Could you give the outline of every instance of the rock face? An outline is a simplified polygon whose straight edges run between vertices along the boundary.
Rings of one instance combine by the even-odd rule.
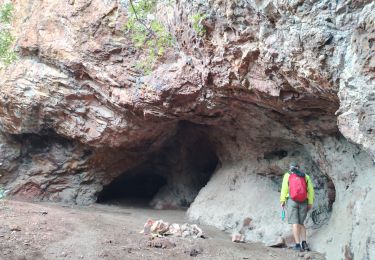
[[[289,226],[280,221],[279,191],[282,175],[291,161],[298,160],[312,177],[316,188],[317,199],[307,224],[311,229],[312,248],[326,253],[329,260],[350,257],[357,259],[375,259],[374,179],[375,141],[375,55],[375,3],[371,1],[223,1],[219,0],[201,1],[180,0],[168,7],[160,5],[153,16],[167,25],[175,40],[174,44],[154,66],[150,75],[145,75],[134,66],[146,54],[133,46],[130,35],[122,31],[127,19],[128,1],[106,0],[44,1],[22,0],[15,2],[13,28],[20,59],[0,73],[0,120],[1,182],[10,192],[11,196],[39,200],[87,204],[95,202],[108,187],[127,176],[160,176],[163,184],[153,198],[151,204],[159,208],[190,206],[188,214],[191,219],[243,234],[247,240],[276,244],[290,235]],[[201,37],[191,24],[194,14],[206,14],[202,22],[205,34]],[[143,181],[135,177],[127,180]]]

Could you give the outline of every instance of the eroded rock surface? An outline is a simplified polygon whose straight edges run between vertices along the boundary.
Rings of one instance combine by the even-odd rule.
[[[234,232],[242,232],[248,241],[261,241],[272,245],[289,236],[289,228],[279,220],[278,191],[282,175],[290,161],[297,159],[312,176],[317,192],[317,199],[308,224],[313,230],[311,237],[315,249],[326,252],[329,259],[338,259],[350,254],[356,259],[370,259],[374,257],[374,209],[366,206],[373,197],[375,148],[374,108],[374,80],[375,2],[366,0],[342,2],[322,1],[192,1],[182,0],[167,8],[159,7],[154,17],[167,24],[176,41],[147,77],[134,66],[146,54],[134,47],[130,36],[122,30],[127,18],[127,1],[106,0],[44,1],[21,0],[15,2],[14,32],[20,59],[0,73],[0,121],[1,181],[13,196],[32,199],[87,204],[95,202],[102,189],[123,174],[130,174],[142,169],[162,176],[168,181],[151,202],[159,208],[188,206],[213,172],[203,171],[206,178],[197,177],[207,161],[218,159],[212,178],[199,193],[188,211],[190,218]],[[195,14],[205,14],[204,25],[206,33],[200,37],[193,28],[191,17]],[[186,152],[203,130],[205,141],[197,138],[201,145],[193,150],[200,160]],[[180,136],[183,121],[191,133]]]

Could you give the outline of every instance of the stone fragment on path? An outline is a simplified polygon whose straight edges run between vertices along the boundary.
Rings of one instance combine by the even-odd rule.
[[[150,240],[149,242],[148,240],[147,246],[150,247],[165,249],[170,249],[176,247],[176,244],[168,239],[164,238],[155,238],[153,236]]]
[[[16,225],[12,225],[10,228],[10,231],[21,231],[21,228],[20,227]]]
[[[151,233],[154,234],[158,235],[162,235],[168,232],[169,230],[169,226],[170,226],[168,222],[164,222],[163,220],[158,220],[154,222],[150,229]]]
[[[185,250],[185,253],[192,257],[196,257],[197,256],[203,252],[203,249],[201,248],[192,248],[189,250]]]
[[[175,236],[182,236],[182,232],[181,228],[179,224],[174,223],[170,225],[169,230],[170,233]]]
[[[142,233],[146,235],[150,234],[151,232],[151,228],[154,222],[152,219],[148,219],[146,223],[145,222],[143,230],[139,233]]]
[[[186,223],[181,226],[182,237],[192,237],[199,238],[203,237],[203,231],[195,224],[191,225],[187,223]]]
[[[240,243],[244,243],[245,242],[245,238],[244,235],[238,233],[234,233],[232,236],[232,242]]]
[[[270,241],[268,241],[268,242],[264,244],[269,247],[277,247],[281,248],[282,247],[286,247],[286,243],[284,238],[282,237],[278,237],[277,239]]]

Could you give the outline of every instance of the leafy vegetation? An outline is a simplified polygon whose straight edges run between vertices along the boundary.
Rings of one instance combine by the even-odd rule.
[[[166,48],[173,46],[173,39],[171,34],[165,26],[161,22],[156,20],[154,14],[158,0],[140,0],[136,2],[130,0],[129,19],[125,26],[126,31],[131,33],[132,40],[136,48],[144,50],[146,52],[147,58],[139,62],[136,67],[143,70],[145,74],[151,73],[152,67],[158,58],[164,55]],[[172,0],[168,0],[166,4],[171,4]]]
[[[17,57],[16,53],[13,51],[12,47],[14,40],[14,38],[9,31],[10,30],[3,30],[1,31],[0,32],[0,58],[1,62],[5,65],[8,65],[12,63]]]
[[[136,48],[143,51],[145,57],[136,64],[136,68],[140,69],[146,74],[151,73],[153,66],[157,60],[165,54],[166,49],[173,46],[174,42],[172,34],[164,24],[156,19],[154,15],[156,11],[157,5],[164,5],[164,7],[170,7],[177,3],[175,0],[129,0],[128,21],[125,25],[126,32],[131,34],[131,38]],[[191,15],[191,24],[197,36],[202,37],[207,32],[202,22],[206,19],[206,15],[199,13]]]
[[[13,13],[13,9],[14,9],[13,5],[10,3],[6,3],[1,6],[0,17],[0,23],[4,23],[9,24],[11,21]]]
[[[12,47],[15,39],[14,38],[11,34],[10,31],[10,23],[13,16],[13,12],[14,8],[12,4],[10,3],[5,3],[1,6],[0,13],[0,61],[4,67],[10,64],[15,60],[16,60],[17,56]]]
[[[193,14],[191,18],[192,22],[192,26],[195,31],[196,32],[198,36],[202,37],[206,32],[206,30],[203,25],[202,22],[206,19],[206,15],[198,13],[194,14]]]

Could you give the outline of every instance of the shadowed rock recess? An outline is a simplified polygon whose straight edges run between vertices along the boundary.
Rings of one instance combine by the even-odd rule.
[[[137,69],[136,63],[147,54],[134,47],[130,35],[122,30],[128,15],[127,1],[101,0],[50,1],[16,0],[12,28],[20,58],[6,69],[0,71],[0,158],[1,182],[9,191],[10,196],[26,199],[84,204],[135,197],[148,199],[151,205],[157,208],[189,207],[187,213],[190,219],[232,232],[241,231],[248,241],[259,241],[273,246],[290,237],[289,226],[280,220],[279,191],[282,175],[291,161],[298,161],[312,177],[316,190],[316,202],[309,218],[310,238],[312,249],[326,253],[328,259],[375,259],[375,90],[375,2],[366,0],[350,1],[270,1],[253,0],[223,1],[218,0],[200,1],[179,0],[168,6],[159,5],[154,16],[168,26],[175,41],[147,76]],[[200,35],[193,29],[191,16],[203,14],[204,35]]]

